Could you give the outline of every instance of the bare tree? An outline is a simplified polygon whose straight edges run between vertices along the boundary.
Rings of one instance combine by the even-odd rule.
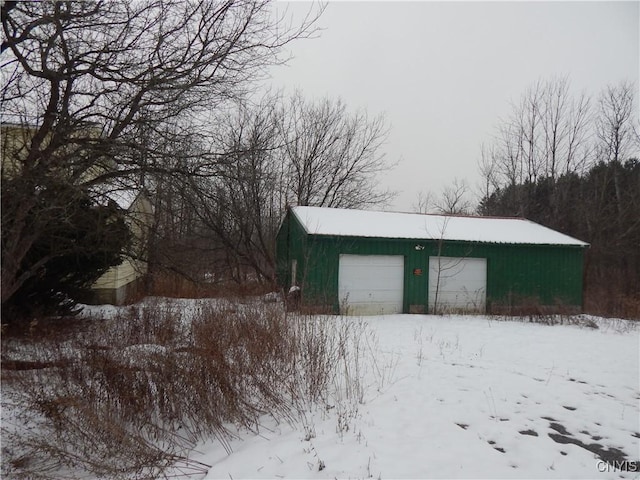
[[[433,207],[435,202],[434,195],[430,192],[419,192],[418,194],[416,203],[412,205],[414,212],[422,214],[427,214],[433,212]]]
[[[509,202],[514,208],[508,214],[525,215],[532,208],[539,208],[535,185],[541,182],[548,182],[552,193],[549,201],[554,216],[558,216],[564,190],[558,187],[558,179],[563,176],[584,172],[590,160],[590,147],[588,143],[590,124],[590,100],[584,93],[574,98],[570,93],[570,84],[567,78],[556,78],[545,82],[539,81],[527,89],[518,103],[514,104],[509,118],[499,126],[496,142],[484,153],[483,174],[485,178],[485,199],[491,195],[490,189],[494,191],[500,188],[509,192],[512,197]]]
[[[498,169],[498,165],[496,159],[497,155],[495,151],[496,147],[494,145],[488,146],[483,143],[481,149],[481,155],[478,166],[481,178],[481,182],[478,188],[480,194],[480,198],[487,198],[499,188],[500,184]]]
[[[597,141],[596,154],[599,161],[607,163],[621,164],[635,154],[636,157],[639,153],[638,145],[634,140],[634,134],[632,122],[633,100],[633,85],[628,82],[621,82],[618,86],[607,86],[601,93],[598,102],[598,111],[595,123]],[[612,178],[615,194],[617,215],[617,221],[621,226],[624,222],[625,211],[631,206],[626,205],[622,188],[619,168],[612,168]],[[598,210],[603,210],[607,207],[603,203],[604,197],[598,206]]]
[[[444,187],[442,191],[441,197],[436,203],[437,212],[446,215],[467,215],[472,213],[473,208],[471,200],[468,199],[469,191],[469,187],[465,180],[461,180],[455,177],[452,184]]]
[[[504,131],[503,136],[507,142],[509,156],[507,160],[511,163],[516,160],[522,164],[512,166],[512,175],[518,175],[520,181],[534,182],[540,173],[540,141],[542,134],[542,111],[541,100],[543,93],[543,84],[539,81],[526,90],[522,96],[519,103],[513,105],[513,111],[507,127]],[[515,151],[516,155],[511,152]]]
[[[220,245],[225,254],[226,270],[234,279],[241,280],[248,275],[258,280],[273,280],[275,273],[275,239],[279,225],[288,205],[306,205],[340,207],[364,207],[381,203],[391,195],[376,188],[375,175],[388,166],[379,150],[386,133],[383,117],[370,120],[364,112],[350,113],[343,102],[326,99],[319,103],[307,102],[299,91],[290,99],[279,93],[266,95],[261,101],[240,103],[216,122],[214,149],[223,153],[223,160],[218,163],[216,176],[209,179],[196,180],[192,195],[192,209],[198,214],[201,225],[210,236],[209,245]]]
[[[195,281],[215,273],[216,280],[241,282],[249,278],[261,281],[272,281],[275,273],[275,239],[279,225],[288,205],[301,203],[329,206],[367,206],[387,199],[390,193],[376,191],[374,174],[387,166],[378,150],[381,140],[377,136],[385,133],[382,118],[376,118],[370,126],[364,113],[351,114],[342,102],[326,100],[320,105],[305,101],[299,91],[289,100],[279,92],[266,94],[261,100],[241,101],[217,116],[208,135],[211,150],[219,153],[214,175],[209,177],[193,177],[183,186],[164,185],[157,199],[165,198],[162,207],[167,213],[158,216],[157,239],[155,250],[157,263],[165,263],[169,269],[181,270]],[[188,255],[196,255],[197,262],[190,260]]]
[[[219,243],[225,252],[226,269],[234,280],[242,280],[245,274],[250,273],[259,279],[273,280],[275,269],[274,251],[276,233],[286,207],[286,183],[279,126],[278,95],[268,95],[255,106],[243,103],[221,120],[217,134],[216,149],[226,152],[224,162],[220,162],[216,179],[203,180],[196,190],[197,204],[192,205],[203,226],[212,236],[213,243]]]
[[[498,170],[508,184],[535,182],[538,178],[543,177],[555,179],[561,174],[574,172],[583,165],[587,153],[586,142],[590,104],[589,98],[584,94],[574,99],[570,95],[570,84],[567,78],[559,78],[544,82],[537,82],[524,93],[519,103],[513,105],[513,110],[509,120],[500,127],[497,148],[491,149],[498,162]]]
[[[215,175],[220,156],[210,148],[182,150],[165,146],[192,143],[193,138],[206,145],[207,113],[227,100],[242,97],[268,65],[279,62],[282,47],[294,39],[312,35],[315,17],[309,17],[297,28],[286,23],[286,17],[276,17],[267,2],[248,0],[190,2],[186,0],[146,0],[131,3],[108,0],[95,2],[56,1],[34,2],[6,2],[2,4],[3,51],[1,105],[3,123],[11,122],[27,133],[21,145],[14,140],[3,153],[2,180],[22,179],[18,209],[7,211],[3,200],[2,231],[2,304],[29,278],[35,278],[42,267],[39,262],[25,265],[24,260],[36,240],[43,234],[26,220],[36,214],[53,223],[63,220],[49,211],[35,212],[37,191],[47,179],[57,178],[95,195],[102,195],[106,189],[160,184],[154,178],[196,178]]]
[[[280,132],[282,139],[287,181],[288,202],[293,205],[357,208],[383,204],[391,198],[392,193],[376,189],[375,176],[391,167],[380,150],[387,136],[387,128],[383,115],[372,118],[362,111],[351,114],[341,100],[324,99],[316,102],[306,101],[300,92],[296,92],[287,105],[282,105]]]
[[[466,181],[454,177],[452,184],[444,186],[441,191],[438,198],[431,192],[419,192],[417,204],[413,208],[419,213],[434,213],[448,215],[470,215],[473,211],[473,204],[469,197],[470,190]]]
[[[433,301],[429,308],[430,313],[437,314],[441,313],[440,306],[441,284],[442,284],[447,270],[455,267],[450,266],[447,261],[443,261],[443,255],[444,239],[447,227],[451,217],[443,217],[439,234],[437,237],[437,253],[435,259],[432,265],[431,258],[429,260],[429,276],[430,282],[435,279],[435,284],[431,289],[432,285],[429,286],[429,298],[433,293]]]
[[[634,134],[631,116],[633,108],[633,85],[628,82],[623,82],[616,86],[609,86],[604,89],[598,100],[598,110],[596,120],[596,133],[598,141],[597,151],[599,159],[607,162],[612,161],[620,161],[628,157],[633,150],[633,138]]]
[[[544,143],[541,149],[543,166],[542,171],[545,177],[555,179],[561,174],[574,172],[580,167],[584,165],[585,155],[585,142],[587,122],[589,118],[589,100],[584,93],[575,99],[571,98],[569,89],[570,85],[567,78],[559,78],[548,82],[544,86],[541,99],[543,116],[542,121],[544,133]]]

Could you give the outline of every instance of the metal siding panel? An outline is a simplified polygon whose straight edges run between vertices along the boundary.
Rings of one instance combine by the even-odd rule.
[[[514,305],[526,303],[542,305],[556,305],[561,304],[573,306],[582,306],[582,249],[567,247],[537,246],[490,246],[488,254],[488,296],[495,304]]]

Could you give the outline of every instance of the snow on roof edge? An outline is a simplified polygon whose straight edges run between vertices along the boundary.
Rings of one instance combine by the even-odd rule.
[[[419,214],[415,213],[361,210],[321,207],[294,206],[289,208],[308,234],[327,236],[344,236],[370,238],[421,239],[474,242],[481,243],[536,245],[547,245],[589,247],[588,243],[549,228],[525,218],[513,217],[489,217],[458,215]]]

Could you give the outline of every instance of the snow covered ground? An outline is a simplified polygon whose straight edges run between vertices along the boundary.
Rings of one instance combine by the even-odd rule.
[[[201,445],[192,457],[211,466],[207,478],[640,478],[637,464],[626,464],[632,471],[620,471],[618,461],[640,461],[640,360],[638,323],[593,319],[599,329],[570,325],[550,326],[519,321],[498,321],[490,317],[458,316],[393,315],[364,318],[369,332],[361,347],[361,369],[366,385],[361,403],[336,390],[326,407],[312,407],[298,424],[292,425],[264,417],[258,432],[238,431],[238,438],[232,441],[230,455],[216,441]],[[327,316],[326,322],[357,321]]]

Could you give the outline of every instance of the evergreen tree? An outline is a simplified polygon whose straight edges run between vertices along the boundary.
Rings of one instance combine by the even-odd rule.
[[[121,262],[123,253],[128,249],[131,235],[124,219],[124,212],[112,201],[104,205],[96,204],[85,190],[68,183],[49,179],[46,184],[27,182],[24,177],[2,180],[2,229],[21,229],[26,253],[16,267],[16,277],[25,279],[3,305],[3,323],[10,323],[36,316],[49,314],[66,315],[75,313],[78,300],[83,298],[89,288],[108,268]],[[24,191],[30,191],[32,199],[28,214],[20,226],[16,224],[16,212],[24,207]],[[6,258],[15,247],[7,245],[9,237],[2,235],[3,265],[11,263],[11,259]]]

